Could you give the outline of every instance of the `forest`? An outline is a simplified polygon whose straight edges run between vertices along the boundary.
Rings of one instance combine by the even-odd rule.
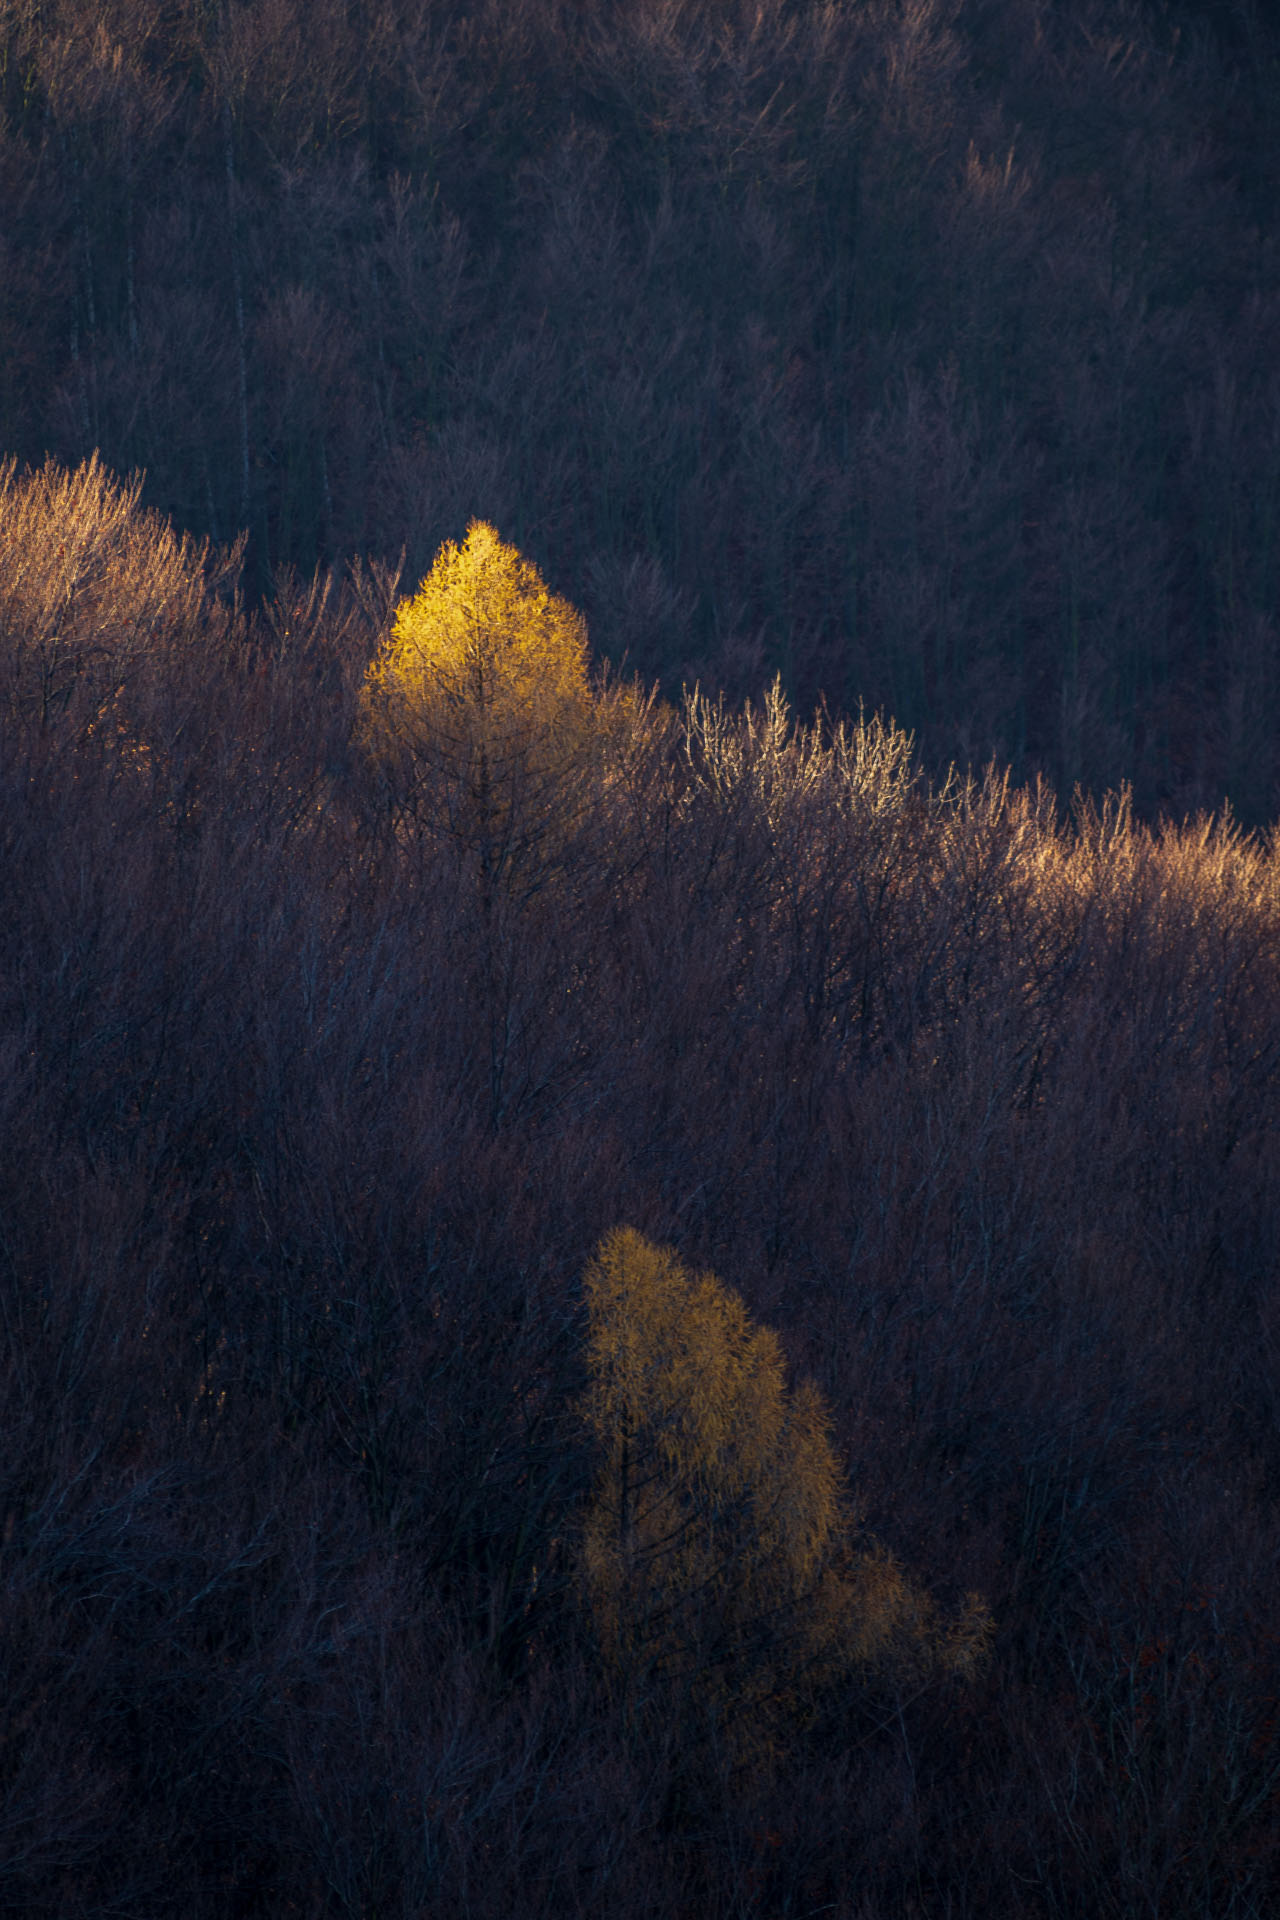
[[[0,0],[0,1910],[50,1920],[445,1920],[1078,1920],[1266,1920],[1280,1905],[1280,631],[1280,27],[1257,5],[1023,0]]]

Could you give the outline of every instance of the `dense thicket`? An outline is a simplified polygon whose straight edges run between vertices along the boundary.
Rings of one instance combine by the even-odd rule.
[[[1046,793],[988,779],[930,788],[901,736],[878,724],[809,733],[764,707],[625,705],[540,874],[509,886],[466,836],[439,831],[456,768],[425,759],[407,806],[399,771],[359,750],[361,688],[390,626],[396,583],[374,571],[242,612],[234,561],[180,541],[102,474],[53,470],[0,481],[0,1653],[0,1905],[13,1914],[203,1916],[742,1916],[1267,1916],[1280,1897],[1280,1337],[1275,1284],[1279,1251],[1280,893],[1275,847],[1209,821],[1146,829],[1114,800],[1063,819]],[[684,1741],[679,1718],[629,1714],[603,1680],[579,1569],[588,1503],[602,1467],[589,1420],[585,1268],[601,1237],[622,1223],[724,1278],[823,1396],[859,1523],[950,1618],[966,1592],[983,1594],[997,1624],[989,1666],[974,1680],[853,1670],[764,1758]]]
[[[1022,778],[1044,770],[1062,792],[1132,779],[1140,811],[1232,801],[1244,819],[1269,819],[1277,802],[1280,262],[1280,44],[1268,9],[1206,0],[1144,5],[1132,0],[545,0],[8,0],[0,9],[0,450],[146,468],[147,498],[188,530],[222,540],[250,531],[249,591],[268,594],[279,571],[406,548],[412,579],[475,516],[495,522],[589,615],[597,646],[678,690],[682,676],[757,696],[777,670],[799,703],[893,711],[937,767],[999,755]]]

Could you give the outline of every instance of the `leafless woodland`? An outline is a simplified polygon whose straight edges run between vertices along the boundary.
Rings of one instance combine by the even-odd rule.
[[[1263,1920],[1280,1898],[1280,1146],[1280,869],[1275,848],[1278,54],[1264,15],[998,1],[715,5],[36,5],[14,0],[0,25],[0,600],[0,1908],[28,1916],[797,1916]],[[622,1224],[724,1278],[825,1400],[859,1538],[879,1540],[945,1613],[978,1593],[995,1623],[989,1660],[969,1678],[861,1671],[816,1690],[764,1753],[698,1740],[612,1685],[577,1552],[594,1473],[582,1276],[603,1236]],[[361,746],[360,696],[398,600],[474,513],[496,524],[588,618],[598,701],[621,714],[550,832],[490,885],[451,818],[446,764],[400,780]]]

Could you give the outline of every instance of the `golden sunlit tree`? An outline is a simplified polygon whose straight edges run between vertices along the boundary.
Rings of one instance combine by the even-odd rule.
[[[401,792],[413,795],[430,783],[430,816],[475,851],[486,882],[523,865],[530,852],[562,839],[581,803],[580,776],[589,758],[595,702],[588,682],[586,622],[570,603],[549,591],[537,568],[486,523],[473,520],[462,546],[446,542],[416,594],[400,603],[389,638],[368,671],[362,705],[362,733],[366,747],[397,776]]]
[[[739,1752],[764,1750],[780,1717],[802,1712],[825,1686],[862,1668],[916,1681],[944,1672],[966,1675],[978,1666],[990,1637],[989,1615],[976,1597],[949,1623],[881,1545],[856,1543],[825,1401],[811,1382],[789,1386],[778,1336],[753,1323],[739,1295],[710,1273],[691,1273],[671,1249],[652,1244],[632,1229],[617,1229],[604,1239],[586,1270],[588,1388],[582,1406],[597,1450],[598,1473],[583,1525],[582,1568],[599,1639],[610,1671],[640,1695],[709,1712]]]

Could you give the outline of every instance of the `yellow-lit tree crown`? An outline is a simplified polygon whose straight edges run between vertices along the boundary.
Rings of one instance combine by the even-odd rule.
[[[781,1348],[774,1332],[753,1325],[740,1297],[711,1274],[691,1274],[671,1250],[655,1246],[630,1229],[618,1229],[603,1241],[585,1276],[589,1318],[588,1362],[592,1381],[585,1407],[605,1462],[603,1498],[589,1523],[590,1550],[607,1557],[653,1551],[677,1581],[693,1573],[708,1545],[700,1518],[736,1516],[749,1522],[753,1562],[777,1559],[776,1577],[798,1587],[814,1574],[840,1520],[840,1473],[828,1435],[827,1412],[812,1387],[787,1390]],[[628,1449],[632,1468],[644,1457],[644,1468],[623,1485]]]
[[[365,695],[369,730],[376,739],[392,736],[414,747],[433,747],[449,759],[484,754],[493,778],[511,755],[522,755],[538,744],[547,750],[581,712],[588,699],[586,627],[581,615],[564,599],[550,592],[537,569],[487,523],[473,520],[462,546],[446,542],[416,594],[400,603],[389,641],[371,668]]]
[[[475,854],[487,899],[496,885],[536,887],[548,874],[585,816],[591,772],[601,737],[600,706],[588,682],[586,624],[569,602],[550,592],[537,569],[485,523],[474,521],[462,546],[446,542],[416,594],[400,603],[386,643],[367,671],[359,730],[363,745],[390,775],[401,818],[431,832],[444,832]]]
[[[826,1403],[811,1383],[789,1388],[777,1335],[754,1325],[740,1297],[711,1274],[689,1272],[674,1252],[619,1228],[602,1241],[584,1276],[589,1384],[581,1406],[597,1447],[598,1475],[583,1527],[583,1573],[603,1650],[615,1673],[676,1682],[727,1726],[740,1751],[768,1747],[770,1719],[822,1685],[861,1667],[920,1677],[943,1671],[966,1676],[980,1663],[989,1640],[990,1616],[975,1596],[950,1624],[940,1619],[929,1595],[910,1580],[887,1549],[870,1542],[856,1549]]]

